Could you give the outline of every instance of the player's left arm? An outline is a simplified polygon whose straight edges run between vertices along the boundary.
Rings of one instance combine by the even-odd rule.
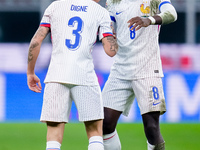
[[[35,92],[41,93],[41,85],[40,80],[35,74],[35,70],[34,72],[36,62],[40,51],[40,49],[42,42],[45,38],[49,32],[50,30],[50,28],[42,26],[40,26],[33,37],[31,41],[29,46],[28,59],[27,77],[27,82],[29,89]]]
[[[109,12],[107,11],[102,11],[103,13],[102,18],[99,20],[101,20],[99,30],[99,39],[102,43],[104,50],[107,55],[111,57],[115,56],[118,50],[118,46],[117,41],[115,37],[115,32],[113,35],[114,29],[115,31],[113,24],[115,21],[114,17],[110,17]]]
[[[159,5],[160,14],[156,14],[156,15],[145,18],[140,17],[136,17],[132,18],[128,21],[129,25],[128,27],[131,27],[132,25],[134,26],[130,29],[133,30],[135,28],[137,30],[138,30],[142,27],[148,27],[150,25],[162,25],[171,23],[177,20],[177,13],[175,9],[172,4],[171,4],[169,0],[168,2],[167,0],[166,1],[162,1]]]
[[[102,41],[101,39],[103,47],[106,54],[111,57],[115,56],[118,50],[118,46],[116,38],[113,37],[115,36],[107,36],[103,38],[102,37]]]

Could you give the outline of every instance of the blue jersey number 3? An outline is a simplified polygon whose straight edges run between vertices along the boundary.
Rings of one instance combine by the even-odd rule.
[[[82,38],[80,34],[82,33],[83,23],[82,19],[81,18],[76,16],[77,17],[73,17],[69,20],[68,25],[70,27],[74,27],[76,22],[77,24],[77,29],[73,30],[72,33],[73,34],[75,38],[75,42],[73,44],[71,39],[66,39],[65,44],[68,48],[72,50],[76,50],[80,45],[81,41]]]

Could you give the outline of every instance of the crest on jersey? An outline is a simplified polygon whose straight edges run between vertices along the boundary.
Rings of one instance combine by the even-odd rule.
[[[143,2],[140,6],[140,11],[142,12],[142,16],[145,17],[152,16],[160,12],[158,10],[159,2],[160,4],[161,0],[145,0],[147,1],[143,0]]]
[[[143,2],[140,6],[140,11],[141,11],[143,15],[142,16],[144,17],[148,17],[150,14],[150,5],[149,1],[143,1]]]

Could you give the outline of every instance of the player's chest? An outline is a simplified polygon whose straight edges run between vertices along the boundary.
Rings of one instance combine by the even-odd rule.
[[[128,0],[128,1],[121,3],[114,9],[115,17],[118,21],[132,18],[137,16],[141,17],[145,17],[152,16],[158,13],[158,6],[160,2],[160,0]]]

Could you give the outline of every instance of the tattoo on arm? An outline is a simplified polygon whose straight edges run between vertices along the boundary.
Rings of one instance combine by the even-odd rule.
[[[42,27],[40,26],[36,32],[36,33],[33,38],[39,38],[37,37],[42,38],[44,39],[47,35],[48,34],[50,29],[46,27]]]
[[[32,51],[33,50],[29,49],[28,58],[28,64],[33,58],[33,56]]]
[[[43,41],[45,37],[46,37],[50,30],[49,28],[45,27],[39,27],[32,39],[30,44],[28,56],[28,63],[32,61],[33,59],[33,52],[36,47],[40,45],[39,41]]]
[[[116,51],[114,50],[118,49],[118,45],[117,44],[116,39],[115,39],[111,36],[107,36],[109,37],[106,37],[111,46],[110,47],[110,51]]]
[[[32,53],[34,49],[35,48],[40,44],[36,41],[33,41],[33,43],[32,41],[29,49],[28,58],[28,63],[33,60],[33,53]]]

